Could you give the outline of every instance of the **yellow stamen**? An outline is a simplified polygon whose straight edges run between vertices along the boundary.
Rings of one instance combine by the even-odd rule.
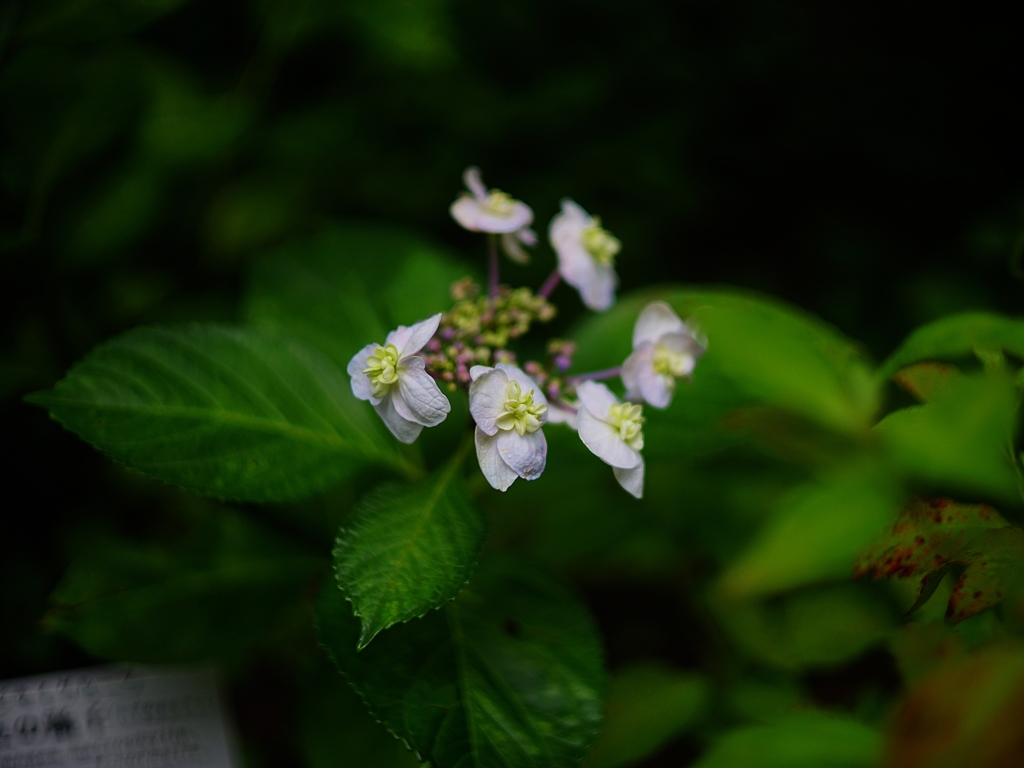
[[[535,432],[542,427],[540,417],[547,411],[547,404],[534,404],[534,389],[524,392],[517,381],[509,381],[507,388],[503,412],[495,421],[499,429],[507,431],[514,429],[521,435]]]
[[[642,414],[642,406],[627,402],[620,404],[613,405],[609,410],[607,422],[618,430],[621,439],[631,448],[636,451],[642,450],[644,445],[642,430],[642,424],[646,421]]]
[[[608,231],[601,227],[600,217],[594,216],[590,225],[583,230],[582,235],[583,245],[590,255],[601,264],[607,266],[614,266],[615,257],[621,249],[621,242]]]
[[[377,346],[373,354],[367,358],[366,367],[362,372],[370,378],[371,390],[374,397],[381,398],[385,396],[393,384],[397,383],[399,377],[398,372],[399,353],[395,345],[389,344],[385,346]]]

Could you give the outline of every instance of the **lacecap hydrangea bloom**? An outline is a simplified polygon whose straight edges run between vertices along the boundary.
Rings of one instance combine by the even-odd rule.
[[[644,443],[642,427],[645,420],[642,414],[642,406],[628,402],[623,403],[603,384],[592,381],[584,381],[577,386],[577,393],[580,403],[577,418],[579,436],[588,449],[604,462],[612,467],[615,478],[624,489],[637,498],[642,498],[645,466],[641,453]]]
[[[578,290],[585,305],[595,311],[606,311],[614,302],[618,278],[614,268],[615,258],[621,248],[621,242],[601,226],[600,219],[589,214],[568,197],[561,202],[562,211],[552,219],[549,229],[549,239],[558,259],[558,270],[564,280]]]
[[[698,359],[704,353],[704,345],[685,322],[663,301],[649,303],[638,316],[633,335],[633,352],[623,364],[621,378],[627,389],[626,397],[631,400],[640,400],[658,408],[665,408],[670,404],[678,379],[690,376]]]
[[[487,190],[483,183],[480,170],[475,167],[468,167],[464,173],[463,179],[469,191],[461,195],[450,207],[451,216],[464,228],[470,231],[501,235],[502,248],[510,258],[521,263],[528,261],[528,255],[522,248],[523,244],[533,246],[537,240],[536,234],[530,229],[534,214],[529,206],[498,189]]]
[[[545,358],[518,360],[515,342],[555,316],[556,307],[548,298],[563,279],[578,289],[586,306],[601,311],[613,305],[618,281],[613,262],[622,244],[601,226],[601,222],[568,198],[549,226],[558,266],[536,291],[500,283],[499,236],[514,241],[508,250],[532,241],[532,209],[499,190],[485,189],[478,168],[468,168],[463,177],[469,190],[450,207],[453,218],[468,230],[486,233],[488,276],[486,293],[469,277],[451,284],[452,308],[410,327],[401,326],[387,335],[384,344],[368,344],[351,359],[347,368],[354,396],[370,402],[392,433],[402,442],[413,443],[425,427],[440,425],[452,408],[440,388],[467,391],[478,465],[490,486],[504,492],[518,479],[535,480],[545,471],[548,447],[543,428],[548,424],[564,424],[575,430],[588,449],[611,467],[618,483],[637,499],[643,496],[645,466],[643,458],[643,402],[661,409],[669,405],[679,379],[690,376],[706,344],[664,301],[645,305],[635,323],[632,352],[621,367],[572,374],[577,345],[572,339],[548,338]],[[601,381],[620,378],[626,391],[624,403]]]
[[[542,428],[547,419],[548,404],[543,392],[522,370],[513,365],[499,363],[494,367],[476,366],[471,369],[472,383],[469,388],[470,412],[476,424],[475,433],[476,452],[481,470],[492,487],[503,492],[518,478],[533,480],[541,476],[546,464],[547,444]]]
[[[440,313],[410,327],[401,326],[388,334],[384,344],[369,344],[354,355],[347,367],[353,393],[358,399],[369,401],[394,436],[403,443],[413,443],[424,427],[433,427],[443,422],[450,410],[450,404],[432,377],[425,369],[425,360],[418,354],[437,331],[442,317]]]

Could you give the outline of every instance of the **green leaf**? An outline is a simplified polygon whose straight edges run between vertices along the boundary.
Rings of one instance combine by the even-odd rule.
[[[752,545],[723,575],[719,587],[722,597],[747,598],[773,593],[822,580],[849,577],[856,555],[874,539],[894,517],[901,500],[899,490],[885,471],[868,462],[799,486],[781,500],[780,505]]]
[[[877,731],[852,719],[827,716],[815,713],[802,713],[787,718],[774,725],[745,727],[728,732],[695,764],[695,768],[829,768],[876,768],[881,752],[881,738]]]
[[[802,589],[775,599],[746,604],[728,604],[720,613],[721,620],[736,645],[756,659],[784,669],[799,670],[811,667],[833,666],[853,658],[889,635],[895,626],[895,617],[890,607],[853,583]]]
[[[336,671],[327,659],[321,655],[303,679],[301,708],[297,716],[298,744],[309,768],[338,768],[342,766],[373,768],[417,768],[419,763],[413,753],[384,729],[374,722],[356,693]]]
[[[855,579],[870,574],[877,579],[886,576],[920,579],[912,611],[920,607],[931,595],[947,568],[955,564],[964,568],[951,593],[946,614],[952,623],[957,623],[999,603],[1024,577],[1024,530],[1011,525],[997,512],[987,505],[965,505],[946,499],[925,500],[917,498],[905,506],[890,531],[864,551],[857,559]]]
[[[878,391],[861,353],[834,329],[818,319],[765,297],[724,291],[692,291],[666,287],[621,300],[613,310],[587,322],[575,335],[580,347],[573,366],[581,372],[618,365],[630,354],[633,324],[646,302],[663,298],[708,339],[707,352],[697,364],[692,383],[680,382],[667,417],[681,434],[714,427],[724,414],[738,407],[757,403],[783,408],[839,431],[861,433],[870,425],[878,406]]]
[[[1017,400],[1012,382],[1007,376],[965,375],[950,378],[933,393],[928,403],[898,410],[888,415],[877,424],[874,431],[881,438],[893,461],[912,477],[946,488],[993,495],[1008,500],[1017,499],[1017,487],[1009,452],[1016,422]]]
[[[416,618],[456,597],[466,583],[486,538],[486,524],[482,513],[470,500],[459,471],[462,463],[460,455],[434,476],[410,486],[385,486],[373,492],[359,503],[347,519],[334,548],[334,568],[339,586],[351,602],[355,615],[361,618],[362,628],[358,646],[361,651],[380,631],[397,623]]]
[[[604,681],[598,637],[585,610],[564,587],[535,571],[509,560],[485,561],[471,584],[455,601],[417,621],[392,627],[361,652],[356,650],[361,627],[340,589],[329,583],[322,592],[316,609],[320,638],[345,676],[363,698],[374,716],[436,768],[511,768],[576,766],[595,737],[599,724]]]
[[[970,312],[947,317],[921,327],[914,331],[894,353],[886,360],[879,370],[879,376],[884,379],[890,377],[899,369],[912,363],[924,360],[940,360],[951,361],[972,355],[976,349],[1002,349],[1018,357],[1024,358],[1024,321],[1014,319],[990,313]]]
[[[701,677],[680,671],[659,663],[639,662],[625,668],[612,678],[606,705],[605,725],[582,768],[617,768],[633,764],[656,751],[695,722],[707,709],[710,698],[709,685]]]
[[[214,325],[138,328],[101,345],[76,366],[51,390],[30,396],[29,400],[47,407],[55,419],[118,461],[161,480],[217,497],[259,501],[286,500],[310,495],[331,485],[361,465],[372,463],[404,468],[403,460],[372,409],[353,398],[347,377],[322,355],[292,340],[248,329]]]
[[[893,380],[905,390],[916,397],[920,402],[928,402],[942,387],[963,375],[956,366],[941,363],[925,362],[910,365],[902,368],[893,375]]]
[[[325,353],[343,370],[357,350],[372,342],[382,342],[387,332],[400,324],[410,324],[451,308],[450,285],[471,271],[441,251],[404,232],[387,229],[356,225],[331,228],[304,242],[291,243],[265,256],[254,268],[246,303],[246,318],[255,325],[288,333]]]
[[[309,617],[303,601],[312,583],[328,564],[320,558],[312,557],[272,532],[228,509],[207,504],[186,536],[166,547],[117,538],[103,538],[74,561],[51,596],[52,607],[43,622],[48,629],[69,637],[95,656],[114,660],[157,663],[214,660],[231,665],[239,664],[245,654],[291,632],[299,636]]]

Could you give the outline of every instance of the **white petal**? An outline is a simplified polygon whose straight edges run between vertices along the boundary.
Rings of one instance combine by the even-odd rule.
[[[470,405],[470,412],[478,427],[488,435],[494,435],[498,430],[496,420],[503,411],[508,385],[508,378],[505,371],[493,369],[480,376],[471,383],[469,391]]]
[[[525,264],[529,263],[530,258],[529,254],[525,251],[517,238],[517,233],[505,233],[501,235],[501,243],[502,249],[511,260],[521,264]]]
[[[583,285],[578,286],[584,303],[590,309],[596,311],[605,311],[614,304],[615,296],[615,290],[618,284],[617,274],[612,267],[594,263],[594,276]]]
[[[525,227],[515,232],[515,237],[523,244],[531,247],[536,245],[538,241],[538,236],[530,227]]]
[[[425,371],[423,358],[412,357],[403,359],[400,365],[397,398],[404,402],[413,416],[412,420],[424,426],[433,427],[443,422],[451,409],[449,401],[442,393],[435,380]]]
[[[651,367],[642,370],[639,379],[639,393],[642,400],[655,408],[664,409],[670,404],[675,389],[674,380],[670,377],[656,373]]]
[[[572,430],[577,430],[577,414],[568,408],[560,406],[557,402],[550,404],[547,413],[547,424],[567,424]]]
[[[359,399],[380,402],[372,396],[369,378],[363,371],[367,368],[366,362],[378,345],[370,344],[363,348],[352,357],[347,367],[347,372],[351,379],[351,386],[354,396]]]
[[[480,365],[470,367],[470,372],[471,380],[474,381],[482,375],[494,369],[493,367],[484,366]]]
[[[470,166],[465,169],[463,176],[463,180],[466,186],[477,199],[482,200],[486,199],[487,195],[486,187],[483,183],[480,169],[475,166]]]
[[[646,305],[639,315],[634,328],[633,339],[633,345],[634,349],[644,342],[657,343],[660,337],[666,334],[676,334],[686,330],[686,325],[666,302],[656,301]]]
[[[591,284],[597,277],[597,263],[580,242],[571,242],[553,246],[558,257],[558,271],[566,282],[578,291],[582,291],[584,287]]]
[[[643,494],[644,475],[645,467],[642,457],[638,455],[638,463],[635,467],[628,469],[613,467],[613,472],[616,479],[625,490],[638,499],[642,498]]]
[[[502,460],[520,477],[527,480],[537,479],[542,473],[546,464],[547,444],[542,430],[520,436],[515,430],[500,432],[497,436],[497,445]]]
[[[639,459],[639,454],[624,443],[621,439],[617,430],[607,423],[595,417],[585,408],[581,408],[578,414],[578,432],[581,439],[590,450],[603,461],[611,466],[628,469],[635,467]]]
[[[510,233],[529,226],[533,220],[533,211],[529,206],[520,201],[515,201],[511,212],[506,216],[499,216],[488,211],[480,201],[469,195],[463,195],[450,206],[450,213],[455,220],[466,229],[472,231],[495,233]]]
[[[496,368],[505,372],[509,380],[513,380],[520,384],[521,389],[524,394],[529,390],[533,390],[534,394],[534,403],[547,405],[548,402],[541,387],[518,367],[513,365],[502,363],[497,363]]]
[[[385,424],[395,437],[400,441],[407,444],[414,442],[424,427],[401,416],[396,410],[394,400],[394,392],[389,392],[374,408]]]
[[[386,344],[392,344],[397,348],[400,359],[413,355],[420,351],[435,334],[443,315],[439,313],[409,327],[401,326],[387,335]]]
[[[564,198],[561,202],[561,212],[554,216],[549,226],[549,239],[554,243],[560,240],[579,240],[583,231],[592,221],[590,215],[581,207],[569,198]]]
[[[581,402],[581,406],[589,411],[595,417],[602,420],[607,418],[610,408],[620,402],[613,393],[602,383],[591,381],[583,381],[577,387],[577,394]]]
[[[632,401],[642,398],[640,390],[640,379],[641,371],[653,370],[653,357],[654,345],[648,342],[644,342],[639,347],[635,347],[633,352],[622,365],[621,378],[626,388],[626,399]]]
[[[478,426],[475,431],[475,439],[478,462],[482,472],[492,487],[503,492],[517,479],[517,475],[501,458],[497,445],[498,437],[485,434]]]

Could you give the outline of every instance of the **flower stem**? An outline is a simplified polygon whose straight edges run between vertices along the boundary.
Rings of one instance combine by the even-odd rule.
[[[537,296],[547,299],[561,281],[561,273],[557,268],[544,282],[537,292]]]
[[[621,374],[621,366],[613,368],[574,376],[566,378],[566,383],[574,386],[581,382],[591,380],[589,381],[603,380],[613,378]]]
[[[496,234],[488,233],[489,262],[489,295],[492,306],[498,293],[499,279],[499,259]]]

